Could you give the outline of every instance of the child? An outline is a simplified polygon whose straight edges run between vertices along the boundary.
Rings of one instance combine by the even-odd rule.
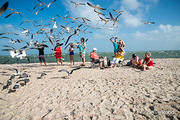
[[[151,53],[149,52],[147,52],[146,51],[145,56],[142,67],[143,67],[143,70],[151,70],[154,66],[153,61],[151,57]]]
[[[74,48],[73,50],[74,46],[72,42],[70,45],[69,51],[70,61],[71,65],[74,65]]]
[[[137,68],[141,68],[142,67],[142,63],[140,58],[138,61]]]
[[[130,60],[127,64],[127,66],[129,66],[136,67],[138,63],[139,58],[136,54],[132,54],[132,58]]]

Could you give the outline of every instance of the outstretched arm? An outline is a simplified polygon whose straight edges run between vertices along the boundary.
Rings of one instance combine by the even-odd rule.
[[[110,40],[113,44],[114,42],[112,39],[115,37],[111,37]]]

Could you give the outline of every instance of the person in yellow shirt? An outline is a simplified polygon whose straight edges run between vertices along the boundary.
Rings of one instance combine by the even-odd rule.
[[[112,67],[115,67],[116,65],[117,64],[123,61],[124,61],[124,50],[125,49],[121,48],[120,49],[115,55],[115,56],[112,61]]]

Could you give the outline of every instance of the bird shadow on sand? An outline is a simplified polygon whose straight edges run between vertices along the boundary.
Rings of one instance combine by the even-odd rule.
[[[49,79],[60,79],[62,77],[52,77]]]
[[[63,76],[59,78],[65,79],[69,79],[69,76]]]

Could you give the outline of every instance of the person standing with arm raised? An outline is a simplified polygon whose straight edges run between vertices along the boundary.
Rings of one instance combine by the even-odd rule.
[[[39,52],[39,58],[40,64],[41,66],[43,61],[45,66],[46,64],[46,62],[44,56],[44,47],[45,47],[43,43],[41,43],[39,47],[38,45],[38,48],[37,48]]]
[[[118,51],[118,38],[116,37],[111,37],[113,38],[110,38],[111,43],[112,42],[114,49],[114,56]],[[114,42],[112,39],[114,38]]]
[[[82,66],[85,66],[85,53],[86,47],[85,40],[82,36],[81,41],[81,43],[76,47],[79,48],[80,54],[79,52],[81,59],[82,57],[82,63],[83,61]]]

